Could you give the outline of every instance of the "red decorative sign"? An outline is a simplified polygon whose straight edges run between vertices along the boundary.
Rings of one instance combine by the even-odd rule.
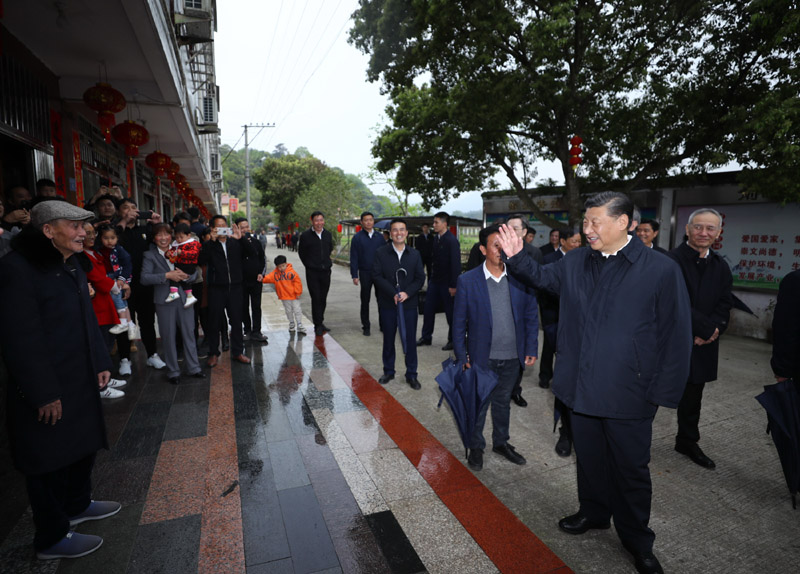
[[[84,203],[84,192],[82,176],[82,163],[80,145],[80,135],[77,131],[73,131],[73,139],[72,137],[75,181],[76,203],[78,206],[83,207]]]
[[[229,200],[229,207],[230,213],[234,213],[238,211],[239,211],[239,199],[232,196]]]

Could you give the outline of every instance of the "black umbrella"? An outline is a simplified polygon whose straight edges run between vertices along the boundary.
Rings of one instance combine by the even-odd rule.
[[[403,302],[399,301],[396,303],[398,318],[398,329],[400,333],[402,348],[405,355],[407,353],[406,332],[406,327]],[[400,294],[400,290],[399,272],[403,272],[407,277],[407,271],[403,268],[398,268],[395,274],[396,278],[396,293]]]
[[[767,432],[771,434],[777,450],[792,499],[793,508],[796,508],[796,496],[800,486],[800,385],[791,379],[764,387],[764,392],[755,397],[767,412],[768,418]]]
[[[742,301],[739,297],[733,294],[733,309],[737,309],[757,317],[757,316],[747,304]]]
[[[374,228],[379,229],[388,230],[390,229],[391,219],[385,219],[379,221],[374,224]]]
[[[475,428],[478,415],[488,400],[498,381],[496,373],[488,369],[484,369],[474,365],[465,370],[463,363],[447,358],[442,364],[443,371],[435,378],[442,392],[437,408],[441,407],[442,400],[447,400],[457,424],[465,449],[469,449],[470,439]]]

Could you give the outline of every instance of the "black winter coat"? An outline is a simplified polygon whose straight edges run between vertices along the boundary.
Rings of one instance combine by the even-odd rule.
[[[670,258],[645,247],[638,238],[634,237],[617,255],[601,263],[601,254],[585,247],[575,249],[553,264],[540,266],[523,251],[507,260],[508,272],[527,285],[559,293],[558,356],[552,388],[555,395],[576,412],[592,416],[625,419],[653,417],[658,406],[677,407],[684,390],[689,369],[692,339],[688,294],[679,268]]]
[[[264,248],[255,235],[247,232],[240,241],[243,251],[243,260],[242,264],[243,280],[246,282],[256,282],[258,274],[264,274],[266,270],[266,258]]]
[[[372,278],[376,287],[377,301],[380,308],[389,309],[395,309],[394,296],[397,292],[396,285],[399,278],[399,290],[407,293],[408,299],[402,304],[407,307],[411,306],[416,307],[418,303],[418,293],[425,281],[425,274],[421,257],[418,251],[408,246],[404,248],[401,258],[399,260],[391,242],[379,247],[375,254],[372,271]],[[401,268],[407,272],[396,272]]]
[[[333,250],[333,241],[331,233],[323,228],[320,240],[313,228],[310,228],[301,234],[299,240],[298,253],[301,261],[307,270],[322,271],[330,270],[332,266],[332,262],[330,256]]]
[[[710,250],[706,260],[700,259],[699,253],[684,242],[668,253],[681,268],[687,288],[691,305],[692,335],[706,340],[711,337],[717,328],[721,336],[727,328],[733,303],[732,288],[732,277],[729,266],[719,255]],[[712,343],[701,345],[693,345],[690,371],[688,381],[695,383],[703,383],[716,380],[718,363],[719,338]]]
[[[771,366],[775,375],[787,378],[792,378],[800,384],[800,270],[787,274],[780,283],[779,291],[775,308],[772,326],[773,330],[773,351],[771,361]]]
[[[231,237],[227,237],[224,250],[221,241],[214,241],[210,240],[203,243],[202,249],[198,261],[198,265],[208,265],[206,279],[207,285],[226,286],[233,284],[241,284],[243,280],[243,269],[244,251],[241,241]]]
[[[0,331],[0,345],[9,373],[7,416],[13,461],[17,469],[29,476],[57,470],[108,446],[96,374],[111,368],[111,361],[90,300],[85,272],[78,256],[71,256],[66,264],[62,256],[42,233],[33,229],[25,229],[15,240],[15,251],[0,259],[0,314],[4,326]],[[54,425],[37,422],[38,408],[58,399],[62,402],[62,419]]]

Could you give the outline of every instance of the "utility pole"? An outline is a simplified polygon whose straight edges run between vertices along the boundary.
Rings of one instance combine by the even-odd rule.
[[[243,126],[244,130],[245,150],[245,172],[246,194],[246,204],[247,202],[246,214],[248,222],[252,225],[251,216],[250,180],[249,153],[248,128],[260,128],[258,133],[253,138],[257,137],[264,128],[270,128],[275,127],[275,123],[270,124],[249,124]]]

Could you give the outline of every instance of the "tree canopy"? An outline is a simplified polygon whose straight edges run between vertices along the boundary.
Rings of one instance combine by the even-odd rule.
[[[698,172],[737,161],[744,166],[748,184],[757,191],[783,200],[800,198],[796,175],[800,162],[798,87],[800,52],[800,20],[791,0],[665,0],[658,2],[568,0],[461,2],[390,0],[361,0],[350,35],[351,42],[370,56],[368,79],[381,82],[392,103],[388,111],[391,124],[383,129],[372,148],[380,171],[388,173],[396,168],[397,188],[422,194],[425,207],[437,207],[460,192],[498,187],[495,176],[502,172],[526,206],[544,222],[555,223],[537,208],[531,191],[534,160],[557,160],[562,166],[571,223],[580,220],[582,189],[617,181],[628,192],[645,179],[682,172]],[[575,172],[570,165],[569,139],[575,134],[583,138],[583,163]]]

